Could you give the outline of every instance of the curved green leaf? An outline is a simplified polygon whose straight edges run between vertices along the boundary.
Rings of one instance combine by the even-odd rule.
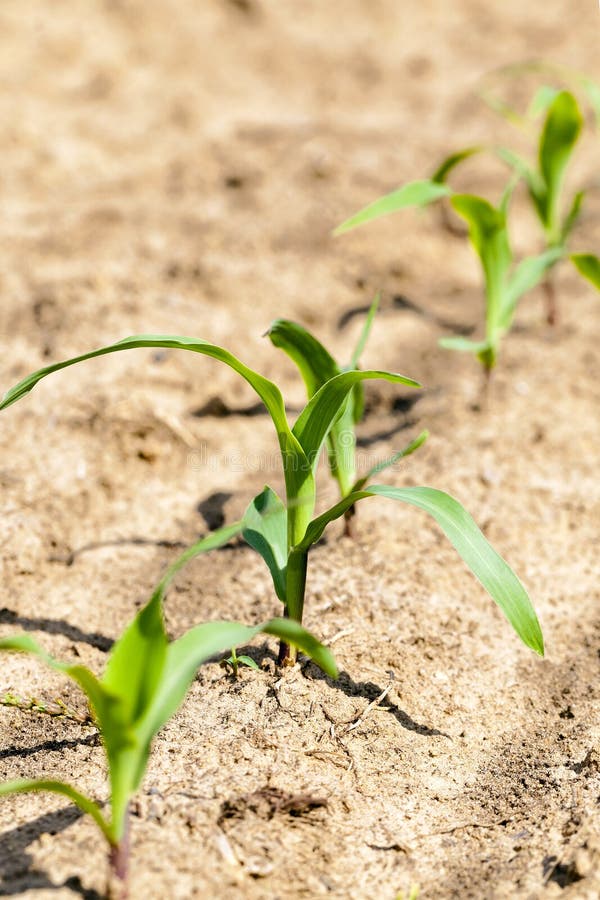
[[[132,739],[122,697],[109,689],[87,667],[64,663],[51,656],[28,634],[0,639],[0,650],[22,652],[36,656],[47,665],[77,682],[88,698],[100,726],[101,731],[110,730],[110,724],[114,723],[119,736],[118,741],[120,747],[130,745]]]
[[[19,779],[0,784],[0,795],[7,795],[15,793],[36,792],[51,792],[65,796],[78,806],[82,811],[92,817],[111,846],[115,843],[114,837],[110,825],[104,818],[97,804],[71,786],[60,781],[48,779]]]
[[[240,521],[216,530],[203,537],[184,551],[168,568],[154,591],[153,598],[157,597],[162,601],[173,578],[187,563],[199,555],[223,547],[231,540],[242,532],[244,522]]]
[[[560,197],[566,169],[581,130],[583,121],[579,107],[573,95],[567,91],[561,91],[554,99],[548,110],[539,145],[539,162],[540,172],[544,180],[546,189],[544,202],[542,206],[543,221],[551,239],[555,241],[559,240],[561,231],[559,219],[560,213]]]
[[[541,656],[544,652],[543,638],[538,620],[528,595],[517,577],[508,565],[491,546],[467,511],[456,500],[446,493],[427,487],[394,487],[387,485],[372,485],[367,489],[353,493],[312,521],[299,548],[306,550],[319,539],[329,522],[340,517],[348,508],[361,499],[371,496],[379,496],[408,503],[429,513],[438,523],[459,554],[492,598],[500,607],[522,641]]]
[[[378,199],[345,221],[333,231],[334,236],[338,236],[359,226],[409,207],[423,207],[452,193],[447,186],[428,179],[411,182],[396,190]]]
[[[488,334],[494,331],[502,305],[502,298],[512,258],[508,237],[505,215],[483,198],[473,195],[464,194],[454,196],[451,200],[453,208],[467,222],[470,240],[481,261],[485,279],[487,302],[486,314],[488,330]]]
[[[423,430],[417,437],[401,450],[395,453],[390,457],[374,465],[366,474],[356,481],[352,488],[352,492],[360,491],[373,477],[393,465],[401,459],[406,458],[420,448],[429,436],[429,431]]]
[[[287,513],[285,505],[274,491],[267,486],[255,497],[248,507],[242,520],[243,536],[247,543],[261,555],[270,570],[277,596],[285,605],[286,601],[286,574],[288,547],[287,534]]]
[[[447,177],[453,169],[457,167],[460,163],[469,158],[484,151],[486,148],[479,146],[472,146],[461,150],[451,154],[443,160],[431,177],[431,181],[435,183],[445,183]]]
[[[341,372],[341,369],[322,343],[305,328],[297,323],[286,319],[278,319],[273,322],[269,329],[267,334],[274,346],[283,350],[297,366],[304,381],[309,399],[327,381]]]
[[[441,347],[461,352],[470,352],[474,354],[478,354],[486,351],[490,349],[490,343],[487,341],[477,341],[471,340],[462,336],[447,336],[439,339],[438,343]]]
[[[197,338],[163,335],[137,335],[79,356],[43,368],[29,375],[6,393],[0,404],[0,409],[7,407],[28,393],[38,382],[49,374],[83,361],[111,353],[129,349],[154,347],[180,349],[199,353],[223,362],[244,378],[256,392],[267,408],[276,429],[283,462],[288,497],[295,498],[296,502],[289,505],[288,520],[290,534],[295,538],[302,535],[314,509],[314,481],[311,466],[307,464],[301,447],[289,428],[281,393],[275,384],[245,365],[232,354],[218,346]]]
[[[155,594],[147,604],[141,609],[113,647],[101,682],[109,692],[121,697],[125,716],[132,725],[143,715],[151,702],[159,684],[165,662],[168,642],[163,620],[162,607],[159,596]]]
[[[527,109],[527,118],[532,119],[537,119],[540,115],[545,114],[559,92],[558,89],[548,85],[541,85],[534,94]]]
[[[563,249],[554,247],[539,255],[526,258],[517,266],[508,283],[504,293],[501,313],[499,321],[500,327],[506,330],[510,328],[518,300],[541,281],[544,276],[563,256]]]
[[[339,374],[324,384],[308,403],[298,418],[293,428],[292,432],[299,442],[309,463],[312,467],[312,473],[315,470],[323,443],[338,415],[346,398],[355,385],[365,380],[378,379],[418,388],[422,386],[418,382],[404,376],[383,371],[373,370],[358,371],[354,370]]]
[[[377,292],[369,309],[351,358],[348,369],[356,369],[366,346],[381,299],[381,292]]]
[[[570,258],[580,274],[588,280],[598,290],[600,290],[600,258],[592,254],[572,254]]]
[[[560,242],[563,246],[568,239],[581,214],[581,207],[586,194],[586,192],[582,190],[577,192],[574,196],[570,209],[563,222]]]

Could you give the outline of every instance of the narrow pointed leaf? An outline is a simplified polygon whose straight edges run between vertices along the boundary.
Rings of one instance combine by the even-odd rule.
[[[557,95],[549,108],[540,140],[539,151],[539,167],[546,186],[546,199],[543,208],[545,226],[550,229],[557,230],[558,222],[560,195],[566,168],[580,133],[583,121],[577,102],[571,93],[563,91]]]
[[[569,211],[563,223],[561,238],[561,243],[564,245],[568,239],[581,214],[581,208],[585,195],[586,191],[580,191],[575,194]]]
[[[212,532],[200,539],[184,551],[168,568],[165,574],[155,589],[153,596],[158,598],[162,601],[173,578],[186,564],[199,555],[225,546],[231,540],[242,532],[244,522],[240,521],[223,527]]]
[[[546,112],[556,97],[559,92],[557,89],[548,85],[541,85],[536,91],[531,101],[527,110],[527,118],[534,120]]]
[[[300,547],[307,549],[320,538],[328,523],[342,516],[345,511],[361,499],[371,496],[379,496],[407,503],[428,512],[438,523],[459,554],[492,598],[499,606],[522,641],[541,656],[544,652],[543,637],[535,611],[523,586],[513,571],[491,546],[467,511],[449,494],[427,487],[412,487],[400,488],[387,485],[372,485],[367,488],[351,494],[327,511],[312,521]]]
[[[472,146],[456,152],[445,158],[431,177],[431,181],[435,183],[445,183],[447,177],[453,169],[457,167],[460,163],[478,153],[483,152],[484,148],[480,146]]]
[[[541,281],[546,273],[562,258],[563,252],[561,248],[552,248],[539,255],[526,258],[518,265],[511,277],[504,294],[501,314],[499,322],[502,329],[509,330],[518,300]]]
[[[133,724],[146,711],[159,685],[166,657],[168,643],[163,620],[162,607],[159,596],[155,595],[139,612],[114,646],[108,661],[102,683],[110,692],[121,697],[127,719]]]
[[[114,723],[117,727],[119,734],[117,741],[119,745],[128,745],[132,739],[125,711],[121,697],[108,689],[87,667],[64,663],[52,657],[32,638],[28,635],[4,638],[0,640],[0,650],[23,652],[36,656],[48,666],[75,680],[80,686],[90,701],[102,732],[108,731],[110,736],[110,724]]]
[[[377,292],[368,312],[356,345],[348,368],[352,369],[356,369],[366,346],[381,299],[381,292]]]
[[[545,222],[547,194],[546,185],[540,173],[530,166],[528,162],[508,148],[500,147],[496,151],[498,157],[508,164],[515,172],[519,176],[524,179],[530,196],[535,209],[541,222]]]
[[[334,236],[340,235],[359,226],[404,209],[412,207],[423,207],[451,193],[448,187],[430,180],[421,180],[412,182],[378,199],[348,219],[335,229]]]
[[[286,600],[286,571],[288,547],[287,532],[287,513],[285,505],[274,491],[267,486],[249,505],[242,520],[243,536],[247,543],[261,555],[270,570],[277,597],[285,604]]]
[[[408,503],[428,512],[438,523],[459,554],[492,598],[499,606],[523,642],[541,656],[544,652],[543,638],[537,617],[525,589],[513,571],[492,547],[482,533],[471,516],[458,501],[446,493],[427,487],[396,488],[385,485],[374,485],[369,488],[369,493]]]
[[[218,346],[197,338],[163,335],[137,335],[79,356],[43,368],[29,375],[6,393],[0,404],[0,409],[7,407],[28,393],[42,379],[50,374],[80,362],[111,353],[129,349],[154,347],[180,349],[200,353],[225,363],[247,381],[262,400],[270,414],[276,430],[284,463],[284,472],[288,496],[297,498],[297,502],[289,508],[290,531],[294,535],[302,535],[314,509],[314,481],[311,468],[306,462],[302,449],[289,428],[281,393],[275,384],[245,365],[231,353]]]
[[[600,291],[600,258],[592,254],[572,254],[571,259],[579,273],[594,285]]]
[[[390,457],[378,463],[368,470],[366,474],[356,481],[352,488],[352,492],[360,491],[373,477],[393,465],[400,460],[407,457],[420,448],[429,436],[429,432],[425,429],[417,437],[401,450],[395,453]]]
[[[267,333],[273,345],[281,349],[291,358],[298,368],[305,384],[309,399],[328,380],[340,373],[341,369],[322,343],[305,328],[297,323],[286,319],[277,319],[271,326]]]
[[[486,327],[488,339],[494,335],[498,326],[498,319],[501,313],[504,291],[512,260],[512,255],[509,244],[505,214],[477,195],[454,195],[451,201],[453,208],[467,222],[470,241],[480,258],[484,274],[487,300],[486,309]]]
[[[476,354],[484,352],[490,348],[489,342],[485,341],[474,341],[461,336],[448,336],[439,339],[438,343],[441,347],[461,352],[470,352]]]
[[[0,796],[18,793],[35,792],[50,792],[65,796],[75,804],[85,813],[92,817],[111,846],[115,841],[110,826],[104,818],[97,804],[68,784],[60,781],[49,779],[19,779],[0,784]]]
[[[311,399],[296,421],[292,432],[299,442],[314,473],[323,443],[339,413],[341,406],[354,386],[365,380],[378,379],[418,388],[422,386],[417,382],[404,376],[387,372],[374,370],[344,372],[328,381]]]

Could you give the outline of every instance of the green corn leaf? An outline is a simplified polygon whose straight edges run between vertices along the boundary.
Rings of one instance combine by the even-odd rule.
[[[475,354],[483,353],[491,347],[488,341],[474,341],[461,336],[447,336],[439,339],[438,343],[442,348],[462,352],[469,352]]]
[[[457,167],[460,163],[469,158],[484,151],[485,148],[478,146],[472,146],[456,152],[445,158],[431,177],[431,181],[438,184],[445,183],[447,177],[453,169]]]
[[[320,341],[301,325],[286,319],[278,319],[272,323],[267,334],[274,346],[283,350],[292,360],[298,368],[304,381],[309,399],[327,381],[342,371],[339,366]]]
[[[19,779],[0,784],[0,796],[18,793],[33,792],[51,792],[65,796],[81,809],[85,813],[90,815],[96,823],[107,841],[113,846],[114,838],[110,826],[103,816],[98,805],[87,797],[68,784],[56,780],[46,779]]]
[[[417,382],[404,376],[387,372],[374,370],[344,372],[329,380],[311,399],[296,421],[292,432],[300,444],[308,461],[312,466],[313,473],[316,468],[323,443],[340,412],[342,405],[355,385],[365,380],[378,379],[418,388],[422,386]]]
[[[62,663],[49,656],[29,635],[0,640],[0,650],[11,650],[29,653],[38,657],[49,666],[76,681],[86,694],[95,714],[108,759],[111,788],[111,804],[112,808],[111,833],[115,842],[122,836],[125,825],[127,803],[137,783],[139,753],[137,737],[128,713],[128,705],[124,697],[125,692],[122,688],[116,692],[109,689],[86,667]]]
[[[325,384],[337,375],[341,374],[342,370],[323,345],[302,326],[288,320],[280,319],[273,323],[268,333],[273,344],[286,352],[298,367],[305,383],[309,400]],[[363,403],[362,386],[359,381],[341,404],[327,434],[328,457],[332,474],[338,482],[342,496],[350,490],[355,477],[355,443],[354,426],[357,414],[362,412]],[[377,297],[369,312],[363,334],[365,341],[377,307]]]
[[[243,654],[241,655],[236,655],[236,663],[241,664],[256,671],[260,671],[260,667],[255,660],[248,656]],[[233,659],[226,660],[231,663]]]
[[[508,148],[502,147],[497,147],[496,152],[497,156],[510,166],[519,177],[524,179],[526,184],[535,209],[541,222],[544,222],[546,198],[546,185],[540,173],[530,166],[528,162]],[[514,190],[516,182],[511,185]]]
[[[118,733],[116,743],[118,747],[131,746],[132,736],[121,696],[107,689],[103,684],[87,667],[63,663],[50,656],[35,640],[28,635],[0,639],[0,650],[23,652],[36,656],[48,666],[71,678],[78,683],[88,698],[93,709],[101,729],[105,729],[109,723],[115,723]]]
[[[393,465],[400,460],[409,456],[422,446],[429,436],[429,432],[425,430],[412,441],[408,445],[385,460],[381,461],[375,465],[362,477],[356,481],[352,488],[352,492],[360,491],[373,477]]]
[[[570,258],[580,274],[593,284],[600,291],[600,258],[592,254],[572,254]]]
[[[572,94],[566,91],[560,91],[550,105],[540,140],[539,149],[539,169],[545,183],[545,198],[541,209],[543,222],[552,240],[558,240],[560,236],[559,209],[561,191],[566,169],[581,130],[583,122],[578,105]]]
[[[578,191],[574,196],[570,209],[563,222],[560,243],[564,246],[581,215],[581,208],[586,192],[584,191]]]
[[[109,692],[121,696],[126,717],[131,723],[135,723],[146,711],[159,685],[166,657],[168,641],[164,626],[160,597],[155,594],[149,603],[140,610],[114,646],[108,661],[102,683]]]
[[[443,492],[427,487],[415,487],[399,488],[386,485],[372,485],[367,489],[353,493],[312,521],[299,548],[307,549],[320,538],[327,525],[361,499],[371,496],[379,496],[404,502],[428,512],[438,523],[459,554],[505,615],[522,641],[541,656],[544,652],[543,638],[537,617],[527,594],[514,572],[491,546],[467,511],[454,498]]]
[[[199,555],[222,547],[235,537],[241,534],[244,522],[240,521],[223,527],[212,532],[200,539],[184,551],[168,568],[165,574],[155,589],[153,597],[157,597],[162,601],[173,578],[186,564]]]
[[[541,281],[545,275],[563,256],[562,248],[551,248],[542,254],[524,259],[516,268],[509,281],[504,294],[501,314],[499,322],[501,328],[506,330],[510,328],[518,300]]]
[[[275,636],[295,645],[310,656],[331,677],[337,677],[337,669],[331,652],[297,623],[287,619],[274,619],[262,625],[251,627],[232,622],[215,622],[205,623],[197,626],[169,645],[166,664],[160,688],[144,720],[139,726],[140,737],[149,742],[166,721],[174,714],[183,700],[200,664],[226,648],[245,644],[261,632]]]
[[[170,348],[192,351],[217,359],[229,366],[248,382],[262,400],[270,414],[277,433],[283,460],[287,493],[297,501],[289,507],[289,532],[295,540],[303,534],[314,508],[315,486],[311,467],[307,464],[301,447],[289,428],[281,393],[275,384],[245,365],[232,354],[218,346],[197,338],[159,335],[139,335],[126,338],[118,342],[68,360],[44,367],[28,376],[7,392],[0,403],[0,409],[7,407],[28,393],[41,379],[54,372],[83,361],[118,351],[139,348]]]
[[[288,548],[287,531],[287,513],[285,505],[273,490],[267,486],[256,496],[247,509],[242,520],[243,536],[247,543],[261,555],[270,570],[277,596],[285,605],[286,599],[286,572]]]
[[[366,346],[381,299],[381,292],[377,292],[368,312],[348,367],[350,369],[356,369]]]
[[[448,187],[430,180],[418,180],[407,184],[400,188],[378,199],[345,221],[333,231],[334,236],[340,235],[357,227],[406,208],[415,207],[423,207],[451,193]]]
[[[528,119],[534,120],[543,114],[545,114],[559,92],[557,89],[548,85],[541,85],[536,91],[528,107],[526,115]]]
[[[465,194],[454,196],[451,201],[453,208],[467,222],[470,240],[481,261],[486,285],[488,333],[493,332],[502,304],[502,298],[512,258],[508,237],[505,215],[481,197]]]

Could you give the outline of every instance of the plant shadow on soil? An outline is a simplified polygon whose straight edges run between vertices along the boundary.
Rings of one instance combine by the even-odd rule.
[[[96,632],[86,633],[64,620],[39,617],[24,617],[7,608],[1,608],[0,613],[0,624],[8,624],[20,627],[27,631],[43,631],[49,634],[60,634],[75,642],[87,644],[103,652],[107,652],[112,648],[114,640]]]
[[[57,834],[67,829],[83,816],[83,812],[73,806],[66,806],[54,812],[42,815],[35,819],[13,829],[0,837],[0,896],[16,896],[31,890],[60,890],[66,887],[86,900],[102,900],[102,895],[93,889],[86,889],[78,877],[71,877],[61,884],[54,884],[43,870],[30,869],[31,857],[25,850],[43,834]]]

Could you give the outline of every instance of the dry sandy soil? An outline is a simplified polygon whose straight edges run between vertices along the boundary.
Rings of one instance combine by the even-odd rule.
[[[333,684],[309,664],[277,674],[272,642],[249,650],[264,667],[233,680],[215,662],[203,667],[182,709],[159,736],[133,815],[132,898],[397,898],[418,884],[421,898],[596,898],[600,896],[599,540],[600,508],[600,309],[597,295],[566,266],[559,275],[562,321],[554,331],[544,324],[539,291],[523,302],[486,407],[476,409],[480,375],[473,360],[437,349],[436,339],[452,327],[481,321],[479,273],[464,240],[444,232],[436,213],[399,216],[334,242],[329,232],[343,217],[404,180],[424,175],[449,149],[509,133],[474,95],[478,80],[490,68],[535,55],[579,67],[599,79],[600,16],[594,0],[504,0],[162,0],[4,0],[0,6],[1,70],[0,371],[2,391],[37,366],[137,332],[191,334],[220,342],[282,385],[292,411],[303,401],[302,387],[292,365],[261,336],[275,316],[293,317],[314,329],[343,360],[361,325],[358,316],[339,329],[338,319],[383,289],[383,308],[363,361],[418,377],[427,387],[412,407],[405,391],[369,386],[369,413],[361,429],[363,462],[379,460],[427,426],[430,442],[388,478],[399,484],[429,484],[450,491],[466,505],[527,585],[539,613],[548,647],[545,661],[525,649],[433,524],[415,511],[374,499],[361,506],[354,543],[335,525],[311,557],[306,624],[333,645],[343,675]],[[228,369],[189,353],[134,351],[62,373],[1,415],[0,632],[31,631],[52,653],[102,669],[110,646],[178,550],[221,519],[233,521],[265,481],[280,487],[272,429],[265,415],[246,413],[256,400]],[[99,899],[106,883],[104,851],[94,825],[57,797],[39,795],[5,798],[0,804],[0,896]],[[102,751],[93,728],[0,706],[0,777],[65,776],[100,800],[108,797]],[[230,617],[253,623],[279,612],[266,569],[249,548],[237,547],[194,562],[166,601],[169,633],[176,635],[201,620]],[[3,657],[0,690],[85,707],[77,691],[27,658]],[[582,249],[600,247],[600,193],[591,192],[578,240]],[[500,186],[498,169],[474,162],[469,186],[494,196]],[[596,137],[580,153],[578,178],[598,188]],[[535,229],[525,215],[517,235],[521,252],[535,246]],[[322,503],[336,495],[324,477]],[[402,308],[398,296],[408,297],[419,309]]]

